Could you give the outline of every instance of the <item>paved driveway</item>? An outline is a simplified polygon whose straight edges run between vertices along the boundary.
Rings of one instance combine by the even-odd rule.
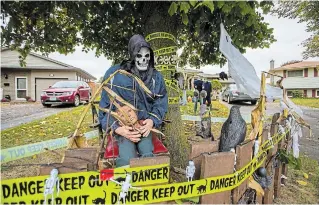
[[[1,107],[1,130],[7,129],[13,127],[39,119],[44,118],[53,114],[67,110],[69,110],[73,108],[72,106],[64,106],[66,105],[54,106],[49,108],[43,107],[44,106],[40,103],[21,103],[19,104],[2,104]]]
[[[312,131],[312,135],[310,136],[305,136],[301,138],[299,142],[300,146],[300,151],[314,159],[318,160],[319,163],[319,109],[306,107],[301,107],[302,110],[304,115],[304,120],[305,120],[310,124]],[[249,115],[253,109],[255,107],[248,103],[242,102],[234,103],[230,105],[225,102],[221,102],[225,105],[230,108],[232,105],[236,105],[241,106],[240,110],[242,115]],[[272,115],[277,112],[280,112],[280,107],[279,103],[267,103],[266,106],[266,113],[268,116]],[[310,133],[306,131],[305,133]]]

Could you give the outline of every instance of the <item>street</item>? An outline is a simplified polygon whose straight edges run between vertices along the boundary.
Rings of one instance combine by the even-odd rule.
[[[3,104],[1,108],[1,130],[7,129],[13,127],[26,123],[39,119],[47,117],[54,114],[74,108],[73,106],[65,105],[49,107],[49,108],[45,107],[40,103],[18,103],[16,104]]]

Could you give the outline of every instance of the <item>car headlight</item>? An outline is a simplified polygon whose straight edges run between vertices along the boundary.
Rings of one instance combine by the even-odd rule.
[[[74,93],[71,91],[66,91],[68,92],[64,92],[64,95],[72,95]]]
[[[41,96],[46,96],[46,92],[41,92]]]

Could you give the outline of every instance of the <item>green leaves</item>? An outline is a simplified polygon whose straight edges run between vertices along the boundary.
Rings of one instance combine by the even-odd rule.
[[[182,21],[184,25],[187,25],[189,21],[188,22],[188,18],[187,14],[183,13],[182,14]]]
[[[301,170],[301,160],[300,158],[296,158],[290,153],[288,153],[284,150],[280,149],[279,151],[278,149],[279,155],[279,160],[284,163],[293,166],[293,168],[297,170]]]
[[[186,14],[187,14],[190,8],[190,4],[187,2],[180,2],[180,11],[185,13]]]
[[[178,5],[174,2],[172,2],[168,11],[169,15],[171,16],[175,14],[178,8]]]
[[[213,1],[209,1],[207,0],[203,2],[203,5],[207,7],[211,10],[211,13],[213,13],[214,9],[214,2]]]

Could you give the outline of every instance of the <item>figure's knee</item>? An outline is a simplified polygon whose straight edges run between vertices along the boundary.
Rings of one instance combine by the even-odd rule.
[[[152,141],[152,136],[151,133],[148,137],[142,138],[142,139],[138,144],[137,146],[138,148],[139,153],[141,157],[152,157],[154,156],[153,151],[154,149]]]
[[[124,137],[119,137],[118,139],[119,151],[119,155],[116,161],[116,166],[119,167],[127,165],[129,165],[130,159],[138,157],[137,156],[136,144],[129,140]]]

